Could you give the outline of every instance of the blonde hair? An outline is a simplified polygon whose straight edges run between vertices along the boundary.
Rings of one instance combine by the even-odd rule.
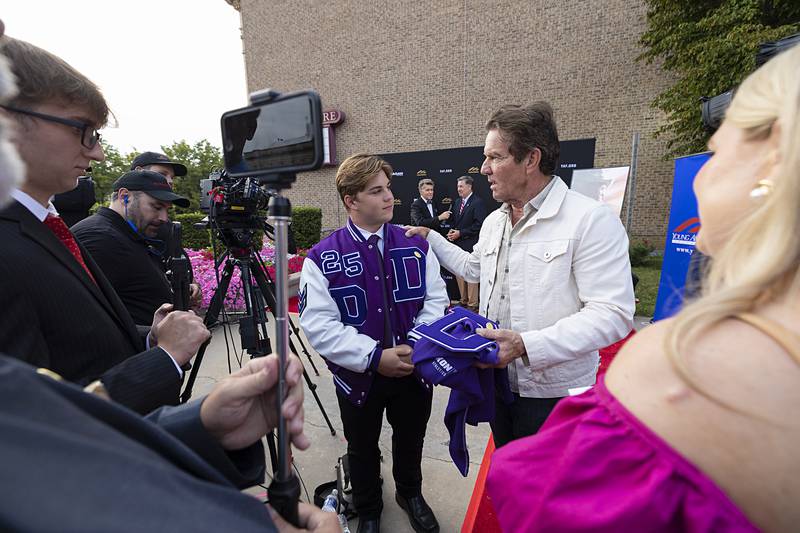
[[[369,181],[382,169],[390,180],[393,173],[392,168],[387,162],[376,156],[365,154],[356,154],[349,157],[340,164],[335,180],[337,189],[343,203],[346,195],[353,197],[359,192],[363,191],[366,187]]]
[[[763,139],[770,135],[776,125],[780,130],[779,150],[780,164],[775,175],[769,177],[775,186],[763,203],[753,206],[753,210],[736,225],[724,246],[714,256],[702,288],[702,297],[685,307],[676,317],[666,339],[667,354],[676,370],[692,388],[710,398],[689,373],[685,352],[692,339],[719,322],[787,295],[797,295],[800,288],[800,46],[796,46],[771,60],[747,78],[740,86],[726,114],[725,121],[744,131],[746,138]]]

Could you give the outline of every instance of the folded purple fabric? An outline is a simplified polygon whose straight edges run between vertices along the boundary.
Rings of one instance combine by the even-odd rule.
[[[468,474],[469,458],[466,440],[465,422],[475,426],[481,422],[492,422],[495,411],[495,387],[500,392],[504,402],[509,403],[514,400],[509,388],[506,369],[482,369],[475,367],[473,363],[497,364],[497,344],[475,333],[475,329],[481,327],[490,329],[496,328],[497,324],[477,314],[457,306],[442,318],[432,323],[415,326],[407,335],[415,340],[412,358],[417,376],[425,383],[448,386],[451,391],[444,419],[450,438],[449,449],[452,460],[463,476]]]

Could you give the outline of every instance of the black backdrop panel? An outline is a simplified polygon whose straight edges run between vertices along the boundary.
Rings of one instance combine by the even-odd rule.
[[[486,176],[480,174],[480,167],[483,161],[483,146],[461,148],[401,153],[380,154],[393,167],[392,188],[395,198],[394,216],[392,222],[398,224],[410,224],[410,206],[414,199],[418,197],[418,181],[424,178],[431,178],[435,185],[435,200],[440,212],[447,209],[457,197],[456,186],[458,177],[469,174],[474,180],[473,191],[485,201],[490,212],[501,205],[493,200]],[[561,156],[556,172],[569,186],[573,169],[594,168],[595,138],[560,142]]]

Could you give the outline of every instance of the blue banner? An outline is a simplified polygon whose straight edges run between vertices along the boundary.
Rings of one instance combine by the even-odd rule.
[[[700,227],[695,196],[692,188],[695,175],[710,157],[710,153],[702,153],[675,159],[674,181],[668,229],[664,249],[664,257],[654,315],[654,320],[659,320],[671,316],[680,310],[683,299],[683,291],[691,257],[694,252],[696,235]]]

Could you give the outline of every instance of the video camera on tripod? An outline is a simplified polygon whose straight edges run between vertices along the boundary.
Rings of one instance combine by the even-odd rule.
[[[321,125],[321,103],[318,95],[311,90],[282,95],[268,89],[251,94],[251,106],[226,112],[221,117],[225,170],[210,174],[209,179],[201,181],[201,210],[227,220],[235,221],[249,218],[259,211],[267,208],[271,190],[277,191],[290,187],[296,178],[296,173],[320,168],[323,161]]]
[[[307,91],[282,95],[270,89],[251,94],[251,106],[224,113],[221,120],[225,169],[211,174],[208,179],[202,180],[200,208],[209,215],[209,225],[227,247],[248,247],[255,231],[260,229],[272,234],[272,227],[265,223],[264,210],[268,209],[270,200],[275,192],[288,187],[295,181],[297,172],[318,169],[323,161],[321,127],[321,104],[317,93]]]
[[[267,210],[270,194],[253,177],[237,178],[229,178],[225,170],[211,172],[208,178],[200,181],[201,193],[200,210],[211,215],[212,205],[216,208],[214,214],[218,218],[234,221],[239,221],[257,215],[259,211]]]
[[[200,209],[208,215],[208,228],[215,232],[216,237],[220,239],[226,247],[243,248],[259,244],[252,241],[258,230],[263,230],[273,237],[273,229],[266,221],[266,212],[271,194],[253,177],[230,178],[225,170],[211,172],[208,179],[200,180],[201,194]]]
[[[292,474],[288,435],[280,406],[286,395],[285,371],[289,354],[288,277],[288,228],[291,218],[291,204],[279,192],[296,181],[296,173],[320,168],[323,162],[321,101],[317,93],[310,90],[282,95],[269,89],[250,94],[250,106],[223,113],[221,123],[225,170],[212,175],[201,184],[202,195],[201,208],[209,214],[208,226],[227,248],[217,264],[225,265],[205,318],[206,327],[216,323],[224,302],[234,269],[239,268],[245,305],[245,316],[239,321],[242,344],[253,358],[272,351],[266,329],[265,305],[271,309],[275,319],[275,349],[280,361],[275,410],[278,414],[276,455],[272,440],[268,438],[275,472],[267,494],[273,508],[290,523],[298,525],[297,507],[300,491],[299,480]],[[271,279],[258,253],[261,246],[253,238],[257,230],[272,231],[275,244],[275,280]],[[189,399],[205,350],[204,345],[196,357],[181,398],[184,402]],[[306,382],[314,395],[333,434],[334,430],[305,371]],[[264,215],[265,208],[271,224],[267,224]]]

